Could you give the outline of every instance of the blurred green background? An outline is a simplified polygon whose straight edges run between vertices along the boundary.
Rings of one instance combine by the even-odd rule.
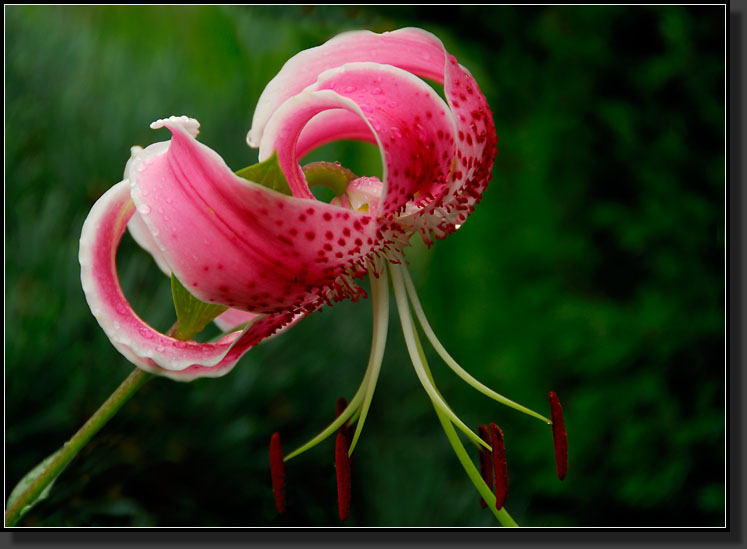
[[[77,248],[81,225],[94,201],[120,178],[131,147],[168,138],[147,128],[151,120],[186,113],[203,123],[200,138],[237,170],[257,160],[244,141],[259,93],[288,58],[345,30],[366,28],[377,32],[415,25],[436,33],[478,80],[493,110],[500,142],[493,180],[476,212],[459,232],[427,250],[415,237],[408,253],[412,273],[431,323],[448,349],[477,378],[511,398],[547,414],[547,391],[556,390],[564,404],[570,449],[569,475],[557,481],[549,428],[478,395],[429,353],[439,389],[469,425],[497,421],[505,433],[511,489],[506,507],[523,526],[719,526],[724,522],[724,177],[724,7],[187,7],[6,7],[6,293],[5,326],[6,496],[25,472],[56,449],[79,427],[132,369],[95,323],[80,288]],[[275,515],[267,458],[270,433],[280,431],[287,451],[311,437],[333,418],[337,396],[351,397],[361,378],[370,347],[370,302],[339,304],[311,316],[288,333],[255,348],[227,377],[184,384],[155,378],[137,394],[68,467],[51,492],[21,523],[28,526],[241,526],[338,525],[332,438],[287,464],[287,515]],[[388,346],[374,402],[353,462],[353,500],[349,526],[495,526],[462,470],[409,363],[394,310]],[[168,281],[127,236],[117,258],[123,287],[142,316],[164,331],[173,321]],[[358,143],[328,146],[319,155],[360,170],[379,170],[376,152]]]

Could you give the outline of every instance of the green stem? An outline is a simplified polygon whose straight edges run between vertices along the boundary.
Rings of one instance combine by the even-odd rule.
[[[61,472],[64,468],[77,454],[82,448],[108,421],[135,392],[152,376],[138,367],[129,375],[101,406],[61,449],[57,455],[5,513],[5,527],[14,526],[21,516],[25,508],[34,502],[44,490]]]

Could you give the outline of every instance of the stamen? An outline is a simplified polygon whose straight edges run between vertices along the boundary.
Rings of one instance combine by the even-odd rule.
[[[489,503],[488,507],[494,515],[503,526],[517,527],[518,525],[504,508],[499,510],[491,503],[496,500],[491,490],[482,479],[477,469],[472,462],[469,457],[455,430],[453,425],[442,411],[434,406],[437,415],[446,435],[466,473],[478,491],[485,499]]]
[[[388,290],[386,279],[371,276],[371,280],[374,322],[372,345],[369,361],[362,382],[349,404],[331,424],[310,440],[289,454],[285,459],[287,461],[320,443],[346,423],[350,425],[356,418],[360,417],[349,450],[351,455],[361,431],[367,410],[371,400],[383,358],[386,341],[389,314],[388,309]],[[379,269],[384,269],[383,264],[371,263]],[[346,425],[348,440],[350,440],[350,429]],[[367,399],[368,405],[364,404]]]
[[[271,437],[270,450],[270,458],[272,485],[276,506],[279,514],[285,514],[284,488],[285,474],[283,456],[281,446],[279,433],[275,432]]]
[[[349,456],[353,453],[362,430],[373,396],[383,359],[388,330],[389,308],[388,281],[383,277],[370,276],[371,296],[373,303],[373,340],[365,382],[366,387],[363,401],[360,407],[360,415],[356,425],[356,430],[350,443]]]
[[[350,403],[344,411],[332,422],[323,430],[310,440],[287,455],[284,460],[288,461],[315,446],[324,440],[345,424],[355,413],[359,408],[365,394],[367,377],[367,372],[362,382]]]
[[[496,401],[550,424],[551,421],[538,413],[507,398],[497,393],[474,378],[455,361],[437,338],[426,317],[410,276],[403,264],[401,269],[409,298],[422,329],[433,347],[442,359],[455,373],[473,388]]]
[[[549,395],[552,423],[552,431],[556,463],[557,475],[560,480],[564,479],[567,473],[568,461],[567,432],[565,428],[562,407],[555,392],[550,391]]]
[[[452,417],[456,417],[446,405],[435,387],[431,385],[431,388],[441,400],[441,405],[431,398],[434,409],[447,437],[456,455],[468,476],[480,494],[486,501],[490,510],[502,525],[514,527],[518,526],[505,509],[496,509],[493,504],[495,497],[491,488],[484,482],[469,456],[454,428],[455,423]],[[432,383],[432,377],[412,318],[407,307],[401,275],[397,276],[395,272],[396,266],[390,266],[392,271],[392,281],[396,300],[401,317],[401,322],[410,354],[419,377],[421,379],[421,374],[417,369],[410,347],[411,343],[415,346],[422,370],[422,374]],[[475,435],[480,445],[489,448],[487,443]],[[457,425],[462,429],[466,428],[468,432],[473,433],[463,425]]]
[[[338,504],[339,514],[341,521],[345,521],[349,513],[351,494],[351,478],[350,459],[348,455],[348,446],[346,437],[342,432],[338,432],[335,447],[335,458],[338,498]]]
[[[489,447],[484,441],[468,427],[464,423],[450,408],[445,402],[426,370],[426,362],[422,350],[418,346],[414,323],[407,301],[406,292],[400,266],[389,264],[394,292],[407,349],[417,376],[435,407],[446,415],[451,422],[456,426],[477,445]]]
[[[491,452],[484,447],[480,447],[479,450],[480,472],[483,479],[490,489],[494,487],[493,480],[493,472]],[[478,428],[478,433],[482,440],[484,440],[487,444],[490,441],[489,436],[488,427],[484,425],[480,425]],[[481,496],[480,503],[482,508],[488,507],[486,501]]]
[[[501,509],[505,502],[508,492],[508,477],[505,453],[505,448],[502,431],[495,423],[490,423],[489,428],[491,437],[493,466],[495,474],[496,509]]]

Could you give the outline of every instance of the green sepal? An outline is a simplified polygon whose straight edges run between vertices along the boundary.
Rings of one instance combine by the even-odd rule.
[[[235,172],[238,176],[281,193],[292,197],[292,192],[279,164],[277,156],[277,152],[273,152],[272,156],[263,162],[247,167]]]
[[[55,452],[46,458],[32,469],[19,481],[10,494],[6,503],[6,509],[10,509],[31,484],[43,473],[46,467],[59,453],[62,450],[60,449]],[[47,498],[56,479],[62,471],[61,470],[44,489],[37,498],[27,504],[19,513],[18,520],[29,511],[34,505]]]
[[[177,327],[174,337],[180,340],[188,340],[193,338],[197,334],[202,331],[207,324],[229,307],[223,305],[206,303],[199,300],[190,293],[172,273],[171,280],[172,295],[177,318]]]

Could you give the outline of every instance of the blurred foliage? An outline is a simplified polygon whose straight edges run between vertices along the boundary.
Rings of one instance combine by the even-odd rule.
[[[410,25],[432,30],[476,77],[494,110],[500,148],[492,182],[475,214],[458,233],[428,249],[414,239],[408,256],[427,314],[446,347],[477,378],[510,397],[545,413],[547,390],[556,390],[564,404],[570,443],[570,471],[564,483],[555,478],[550,431],[540,423],[476,395],[429,353],[440,389],[470,425],[497,421],[506,435],[511,487],[507,508],[525,526],[711,526],[724,524],[724,311],[724,7],[224,7],[6,7],[6,319],[6,491],[77,429],[131,370],[89,314],[80,286],[77,250],[81,225],[94,201],[120,177],[131,146],[167,139],[147,128],[151,120],[184,113],[202,121],[201,138],[237,170],[257,160],[244,141],[259,93],[288,57],[349,29],[389,30]],[[23,519],[26,526],[338,525],[332,439],[287,464],[288,515],[276,517],[269,480],[268,449],[271,432],[281,431],[286,451],[305,441],[333,419],[337,396],[351,397],[361,377],[370,345],[370,303],[343,303],[311,316],[288,333],[256,347],[227,377],[184,384],[156,378],[148,383],[65,470],[48,498]],[[458,463],[410,366],[394,311],[381,379],[353,466],[353,506],[347,526],[494,526]],[[142,317],[165,331],[173,321],[169,282],[128,237],[117,256],[123,286]],[[358,143],[327,146],[316,155],[368,174],[380,169],[376,153]]]

